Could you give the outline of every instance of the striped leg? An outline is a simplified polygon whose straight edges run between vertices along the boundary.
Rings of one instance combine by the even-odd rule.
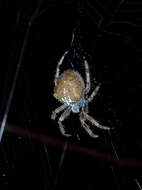
[[[98,123],[100,122],[97,121],[92,117],[87,114],[84,114],[85,119],[92,123],[94,125],[98,128],[105,130],[110,130],[110,128],[106,126],[104,126]]]
[[[97,86],[90,96],[86,101],[88,103],[92,101],[93,99],[97,94],[99,90],[100,86],[100,84],[98,85]]]
[[[70,107],[68,108],[64,111],[60,117],[58,122],[60,130],[63,136],[68,136],[66,137],[72,136],[70,134],[66,134],[64,127],[64,124],[63,126],[62,122],[66,117],[67,119],[67,115],[68,117],[71,111],[71,108]]]
[[[63,62],[64,58],[68,52],[69,51],[66,51],[61,58],[57,65],[55,77],[54,84],[55,82],[55,86],[56,86],[59,75],[60,69],[60,67]]]
[[[85,122],[85,121],[80,119],[82,126],[85,130],[92,138],[96,138],[100,136],[95,134],[94,134],[92,130],[90,128]]]
[[[100,136],[98,135],[93,133],[93,131],[91,130],[89,125],[85,123],[86,117],[85,119],[86,112],[82,111],[82,113],[80,115],[80,120],[81,124],[84,129],[92,138],[96,138]]]
[[[64,104],[54,110],[52,113],[51,118],[53,120],[55,120],[56,116],[56,114],[64,110],[64,109],[68,106]]]
[[[84,60],[85,67],[86,79],[86,90],[85,88],[86,94],[90,91],[91,84],[90,79],[90,75],[89,66],[87,60]]]

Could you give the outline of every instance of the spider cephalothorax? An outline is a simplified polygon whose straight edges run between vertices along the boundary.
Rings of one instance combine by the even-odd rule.
[[[88,103],[92,101],[94,97],[97,93],[99,89],[100,85],[97,86],[90,96],[86,99],[88,92],[90,92],[90,78],[89,67],[87,62],[84,58],[84,62],[86,73],[86,84],[85,86],[84,81],[79,72],[70,69],[65,71],[60,75],[59,74],[59,68],[63,61],[65,56],[68,52],[65,52],[65,53],[60,60],[57,66],[55,78],[55,80],[54,97],[60,101],[63,105],[56,109],[52,114],[51,118],[54,119],[56,118],[56,114],[64,110],[65,110],[61,116],[60,117],[58,122],[61,132],[64,136],[70,136],[70,134],[66,134],[62,122],[70,113],[71,111],[75,113],[79,113],[80,117],[80,121],[84,129],[88,132],[91,137],[98,137],[98,135],[94,134],[90,128],[86,123],[85,121],[87,120],[97,127],[103,129],[108,130],[111,128],[104,126],[100,125],[94,118],[88,115]]]

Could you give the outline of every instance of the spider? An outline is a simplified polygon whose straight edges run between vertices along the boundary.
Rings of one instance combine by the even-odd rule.
[[[75,113],[79,113],[79,118],[82,126],[89,135],[94,138],[98,137],[98,135],[93,133],[89,126],[85,121],[89,120],[88,121],[100,129],[108,130],[111,128],[102,125],[92,117],[88,114],[88,103],[92,101],[93,99],[97,94],[100,87],[100,84],[96,86],[96,87],[89,97],[87,97],[87,95],[90,91],[91,84],[90,79],[90,77],[89,66],[85,58],[84,59],[85,70],[86,78],[86,85],[85,87],[84,81],[80,74],[76,71],[72,69],[69,69],[65,71],[60,75],[59,76],[60,68],[60,67],[63,62],[64,58],[68,52],[67,50],[61,58],[57,66],[56,71],[54,83],[55,83],[54,92],[54,97],[58,100],[63,104],[52,112],[51,119],[55,120],[56,116],[56,114],[64,110],[64,111],[59,118],[58,122],[61,133],[65,136],[70,136],[72,135],[66,133],[64,127],[62,123],[66,117],[67,118],[69,116],[71,111]]]

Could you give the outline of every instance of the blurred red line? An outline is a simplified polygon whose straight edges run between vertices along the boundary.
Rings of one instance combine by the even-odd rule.
[[[76,145],[70,144],[68,144],[68,149],[69,151],[78,152],[87,155],[97,158],[105,160],[110,161],[117,164],[118,165],[129,166],[138,167],[142,167],[142,162],[137,160],[131,159],[125,158],[127,157],[120,158],[120,160],[115,159],[115,157],[110,154],[102,153],[103,152],[98,152],[93,149],[88,148],[84,148]],[[43,135],[28,131],[28,132],[23,129],[21,129],[11,126],[13,127],[8,127],[7,126],[6,131],[11,132],[15,134],[21,135],[26,137],[34,139],[43,143],[47,143],[55,147],[57,147],[63,149],[64,145],[64,142],[60,140]]]

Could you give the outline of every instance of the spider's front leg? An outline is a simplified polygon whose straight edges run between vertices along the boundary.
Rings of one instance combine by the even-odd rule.
[[[56,116],[56,114],[64,110],[67,106],[68,105],[63,104],[63,105],[59,107],[52,112],[51,119],[54,120],[55,120]]]
[[[80,115],[80,121],[82,125],[82,126],[85,130],[92,138],[96,138],[100,136],[95,134],[94,134],[92,130],[90,129],[89,124],[88,126],[85,122],[86,118],[85,119],[85,114],[88,114],[86,112],[82,111],[82,113]],[[87,109],[86,111],[88,111]]]
[[[71,108],[70,107],[68,108],[64,111],[60,117],[58,122],[60,130],[62,134],[63,135],[67,137],[72,136],[70,134],[66,134],[65,130],[64,129],[64,125],[63,127],[62,120],[63,122],[66,117],[67,119],[67,115],[68,117],[71,111]]]
[[[105,130],[110,130],[110,127],[104,126],[102,125],[92,117],[90,115],[86,114],[85,115],[86,120],[87,120],[97,127],[98,128]]]

